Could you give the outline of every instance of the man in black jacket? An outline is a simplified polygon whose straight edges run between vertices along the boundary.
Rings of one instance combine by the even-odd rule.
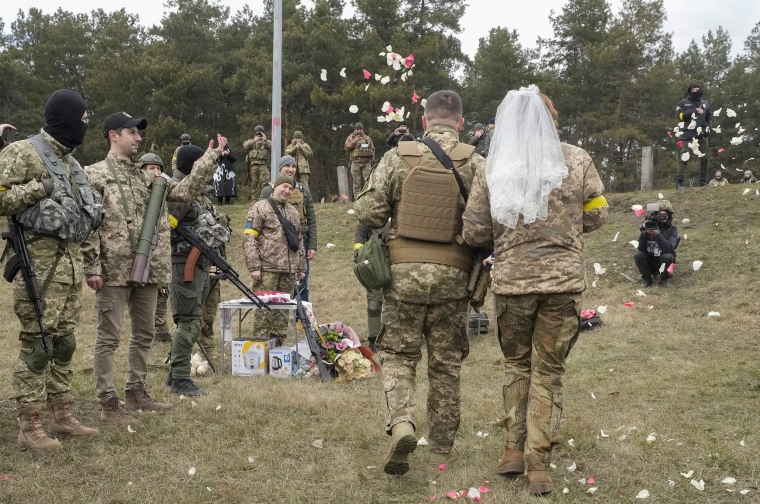
[[[635,263],[642,276],[644,287],[651,287],[653,283],[653,278],[660,274],[660,283],[662,287],[669,287],[669,281],[672,276],[671,265],[675,263],[676,249],[680,240],[676,226],[672,225],[673,205],[667,200],[660,200],[657,204],[659,209],[655,212],[651,212],[646,221],[642,226],[638,242],[638,249],[634,256]]]
[[[676,180],[678,189],[684,189],[684,175],[689,158],[696,156],[699,157],[700,167],[700,186],[708,186],[708,143],[707,138],[710,132],[712,116],[712,111],[707,101],[702,99],[703,89],[700,83],[691,83],[687,89],[684,98],[678,102],[676,109],[676,118],[683,124],[676,136],[683,141],[679,157]]]

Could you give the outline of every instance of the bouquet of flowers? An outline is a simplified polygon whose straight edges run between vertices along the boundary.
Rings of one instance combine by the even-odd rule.
[[[331,323],[319,326],[319,332],[321,336],[321,344],[327,352],[325,359],[327,363],[333,364],[343,352],[350,348],[359,347],[361,344],[355,332],[348,326],[344,326],[342,322],[333,322]]]
[[[335,361],[336,368],[339,374],[339,379],[343,381],[349,381],[367,378],[374,376],[375,372],[371,360],[365,357],[358,348],[349,348],[341,353]]]

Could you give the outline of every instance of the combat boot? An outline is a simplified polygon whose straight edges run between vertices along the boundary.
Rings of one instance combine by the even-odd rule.
[[[101,419],[105,421],[119,425],[139,424],[138,420],[127,413],[122,406],[117,396],[113,396],[101,403]]]
[[[545,495],[553,491],[553,486],[547,470],[527,470],[528,486],[528,490],[531,495]]]
[[[498,466],[496,471],[498,474],[510,476],[522,475],[525,471],[524,453],[522,451],[508,448],[506,446],[502,456],[498,462]]]
[[[431,467],[438,468],[442,464],[448,464],[458,459],[459,457],[458,451],[453,446],[449,453],[437,453],[431,452],[428,459],[428,463]]]
[[[195,397],[206,396],[207,392],[200,387],[191,379],[173,379],[171,385],[171,393],[182,395],[189,397]]]
[[[74,436],[94,436],[99,434],[98,429],[84,426],[74,417],[70,407],[73,402],[73,398],[68,393],[64,393],[57,396],[49,396],[47,402],[48,407],[50,414],[50,418],[48,430],[53,433],[58,434],[64,434]]]
[[[670,287],[670,278],[668,274],[664,273],[663,273],[660,280],[660,286],[664,288],[666,288]]]
[[[651,275],[646,275],[642,277],[643,283],[643,287],[651,287],[653,284],[653,280]]]
[[[384,464],[384,473],[392,475],[402,475],[409,471],[409,455],[414,452],[417,446],[417,439],[414,432],[414,428],[411,422],[402,422],[392,427],[389,451]]]
[[[42,426],[41,418],[42,410],[40,403],[32,403],[18,408],[19,433],[17,443],[25,449],[34,450],[44,450],[61,448],[61,444],[58,440],[49,438]]]
[[[125,407],[127,410],[158,411],[163,411],[171,409],[174,405],[166,403],[155,402],[144,389],[125,390]]]

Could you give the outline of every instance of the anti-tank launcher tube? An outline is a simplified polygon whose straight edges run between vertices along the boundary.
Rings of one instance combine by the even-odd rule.
[[[148,281],[151,253],[156,244],[156,238],[158,222],[162,215],[162,209],[167,191],[167,183],[163,176],[158,176],[154,178],[150,188],[150,194],[139,237],[136,247],[133,265],[129,279],[130,284],[144,285]]]

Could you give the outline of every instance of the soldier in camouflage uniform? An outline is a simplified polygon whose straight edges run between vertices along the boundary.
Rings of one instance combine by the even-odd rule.
[[[45,106],[45,124],[38,137],[63,169],[70,187],[62,193],[63,179],[53,178],[31,140],[13,142],[0,152],[0,215],[15,215],[23,227],[28,246],[27,250],[36,274],[38,287],[44,301],[42,324],[49,337],[45,351],[33,302],[30,298],[20,270],[13,281],[13,307],[21,327],[19,335],[21,349],[13,370],[12,389],[17,408],[19,425],[18,444],[27,449],[41,450],[59,448],[59,441],[48,437],[42,425],[42,409],[46,401],[50,414],[49,432],[56,434],[90,436],[98,434],[97,429],[83,426],[72,414],[71,379],[73,372],[71,365],[76,344],[74,332],[79,322],[83,274],[80,237],[61,232],[76,226],[83,208],[81,198],[85,191],[92,192],[85,182],[81,167],[71,155],[75,148],[83,143],[88,123],[87,106],[78,94],[70,90],[58,90],[50,96]],[[60,204],[68,193],[76,202],[77,212],[62,218],[64,227],[55,230],[41,221],[46,214],[34,216],[34,212],[45,204]],[[84,186],[80,186],[78,195],[70,192],[71,187],[77,188],[75,173],[79,173]],[[103,215],[98,206],[98,219]]]
[[[247,140],[243,144],[244,149],[248,151],[247,156],[247,161],[249,169],[249,186],[251,190],[251,200],[256,201],[264,185],[271,180],[271,158],[272,142],[266,138],[263,126],[257,125],[254,129],[255,137]]]
[[[158,286],[158,292],[155,322],[155,336],[154,341],[163,342],[172,342],[172,336],[167,325],[167,306],[169,297],[167,284],[162,284]],[[139,161],[140,168],[153,176],[165,176],[163,162],[159,156],[153,153],[149,153],[142,156]],[[172,162],[176,164],[176,151]]]
[[[172,231],[172,276],[170,292],[174,322],[177,327],[173,337],[170,361],[171,368],[167,382],[171,387],[172,393],[193,397],[207,394],[190,377],[192,348],[200,335],[204,302],[210,288],[209,275],[210,260],[203,256],[199,256],[194,266],[192,280],[187,280],[185,276],[189,254],[192,249],[192,245]],[[217,248],[228,242],[230,237],[229,229],[218,222],[211,210],[212,206],[207,194],[202,194],[190,202],[170,202],[168,206],[172,228],[184,226],[192,228],[201,239],[211,248]],[[177,156],[177,168],[172,177],[175,181],[180,182],[189,176],[191,171],[202,172],[208,171],[208,163],[212,162],[211,157],[204,156],[204,152],[199,146],[190,145],[181,148]]]
[[[311,191],[301,183],[296,182],[288,202],[296,209],[301,217],[300,229],[304,240],[304,248],[306,252],[306,274],[300,286],[300,296],[303,301],[309,301],[309,293],[308,282],[310,270],[310,261],[315,260],[317,248],[317,226]],[[295,179],[296,169],[296,160],[288,155],[281,158],[278,164],[279,174]],[[261,200],[269,198],[273,191],[273,183],[269,182],[264,188],[260,196]]]
[[[276,178],[271,196],[267,199],[258,201],[251,206],[246,217],[243,244],[246,265],[253,281],[253,291],[268,291],[293,292],[295,276],[300,280],[304,278],[306,270],[306,262],[302,236],[300,230],[301,219],[297,210],[288,202],[295,184],[292,178],[282,175]],[[274,337],[282,342],[286,339],[287,317],[283,312],[261,310],[256,313],[253,339],[264,340]],[[275,206],[284,219],[290,222],[297,232],[300,243],[297,251],[289,247],[283,227],[275,210]]]
[[[134,423],[135,419],[123,409],[114,386],[114,364],[115,352],[119,345],[124,312],[128,306],[131,322],[131,330],[128,354],[128,377],[126,385],[126,409],[166,410],[172,405],[153,401],[145,389],[148,354],[154,338],[158,285],[169,281],[171,268],[170,257],[170,230],[168,214],[159,219],[157,244],[152,252],[148,279],[144,286],[128,283],[133,262],[137,238],[141,229],[154,177],[141,170],[133,160],[141,141],[139,130],[147,126],[147,121],[120,112],[110,115],[104,120],[103,135],[110,149],[106,159],[86,168],[89,182],[102,197],[106,215],[105,223],[83,246],[86,282],[95,291],[98,325],[94,356],[94,369],[97,397],[101,405],[101,417],[106,421],[123,425]],[[219,146],[213,150],[213,139],[204,156],[208,162],[181,182],[167,180],[167,201],[191,201],[204,190],[213,172],[226,139],[218,135]]]
[[[468,143],[476,147],[476,152],[485,158],[488,154],[488,150],[490,143],[489,134],[485,131],[483,126],[480,122],[474,125],[474,131],[473,135],[469,139]]]
[[[297,181],[307,188],[309,187],[310,165],[310,160],[313,154],[311,147],[303,141],[303,135],[301,131],[295,131],[292,142],[285,148],[285,154],[293,157],[296,162]]]
[[[187,133],[183,133],[180,137],[180,144],[175,150],[173,154],[171,163],[172,173],[175,169],[176,171],[177,155],[178,151],[184,146],[191,144],[191,136]],[[163,164],[162,167],[163,170]]]
[[[445,242],[409,238],[402,228],[401,216],[408,201],[404,186],[415,171],[412,166],[432,166],[454,188],[445,202],[453,215],[441,230],[454,236],[461,227],[461,215],[464,208],[464,199],[451,172],[444,169],[429,148],[420,142],[402,142],[396,148],[387,152],[374,171],[365,190],[358,195],[355,206],[360,223],[372,228],[381,228],[392,218],[388,235],[392,281],[384,293],[382,311],[382,329],[376,343],[382,361],[385,393],[389,417],[386,432],[391,435],[389,452],[384,464],[385,473],[400,475],[409,471],[408,456],[416,447],[414,411],[416,406],[415,389],[416,367],[422,356],[422,345],[427,347],[429,386],[427,406],[429,426],[429,464],[435,466],[456,459],[458,454],[453,445],[460,421],[460,370],[469,350],[466,328],[468,279],[473,260],[472,251],[455,241]],[[424,137],[433,140],[451,158],[465,188],[471,185],[476,170],[483,167],[484,159],[473,152],[474,147],[459,143],[458,134],[463,125],[461,98],[454,91],[438,91],[428,97],[423,119]],[[456,257],[456,261],[449,261],[446,256]]]
[[[345,150],[349,152],[349,162],[353,183],[353,193],[355,199],[359,193],[368,181],[375,155],[375,148],[372,139],[367,135],[364,132],[362,123],[357,122],[354,126],[354,131],[347,138],[344,145]]]
[[[529,491],[534,494],[545,494],[553,489],[548,474],[552,445],[557,442],[562,408],[562,376],[565,370],[565,360],[579,333],[581,295],[586,286],[582,235],[598,228],[606,221],[607,211],[603,185],[588,153],[581,148],[561,142],[556,138],[557,160],[564,160],[566,175],[548,195],[545,218],[526,222],[521,210],[513,228],[498,220],[498,207],[494,206],[493,199],[506,191],[505,186],[492,187],[484,170],[478,170],[464,215],[463,238],[474,247],[494,247],[495,262],[491,275],[491,288],[495,296],[500,345],[506,360],[506,384],[503,391],[504,407],[505,448],[496,472],[506,475],[521,475],[527,467]],[[527,110],[520,103],[530,103],[543,116],[548,128],[556,128],[556,111],[548,98],[533,91],[510,91],[502,106],[514,99],[518,110]],[[535,124],[533,117],[517,113],[511,120],[506,112],[498,127],[520,137],[526,146],[535,128],[524,134],[518,132],[517,123]],[[502,156],[491,151],[488,170],[507,170],[501,159],[521,160],[520,156]],[[520,172],[512,181],[531,172],[521,163],[515,169]]]

